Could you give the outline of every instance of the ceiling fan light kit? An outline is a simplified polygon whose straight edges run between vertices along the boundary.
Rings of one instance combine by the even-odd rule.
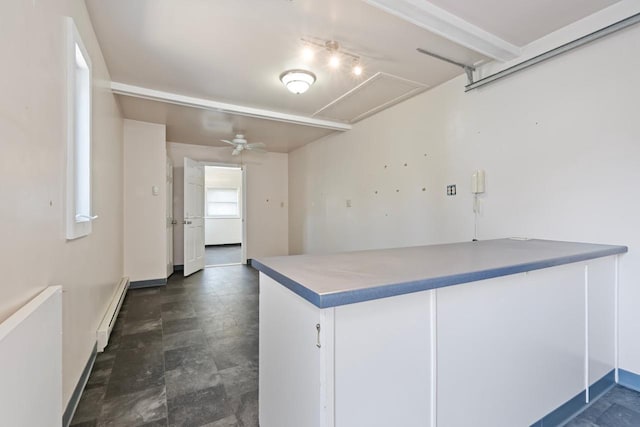
[[[266,153],[265,144],[261,142],[249,143],[243,134],[238,134],[231,140],[222,140],[220,141],[233,146],[234,148],[232,154],[235,156],[241,154],[245,150],[252,151],[260,153]]]
[[[294,69],[292,70],[287,70],[280,75],[280,79],[286,88],[291,92],[295,94],[301,94],[307,91],[316,80],[315,74],[309,71],[300,69]]]

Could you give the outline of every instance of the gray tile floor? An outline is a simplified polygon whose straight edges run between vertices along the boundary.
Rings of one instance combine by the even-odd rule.
[[[258,315],[258,273],[250,267],[239,265],[206,269],[187,278],[177,274],[171,277],[167,286],[129,291],[106,351],[99,354],[71,425],[76,426],[170,426],[257,427]],[[616,386],[568,423],[565,427],[640,427],[640,393]]]
[[[205,265],[209,266],[216,265],[237,263],[241,263],[241,244],[236,245],[211,245],[205,247]]]
[[[598,399],[582,413],[578,414],[575,418],[565,425],[565,427],[640,427],[640,393],[621,386],[616,386]]]
[[[130,290],[126,297],[109,344],[105,352],[99,354],[71,424],[75,426],[172,426],[257,427],[258,347],[258,276],[256,271],[246,266],[239,265],[205,269],[187,278],[174,273],[166,287]]]

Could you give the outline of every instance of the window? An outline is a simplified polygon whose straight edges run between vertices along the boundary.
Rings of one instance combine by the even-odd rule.
[[[221,218],[239,218],[240,216],[238,196],[239,192],[237,188],[207,188],[206,199],[206,214],[208,217]]]
[[[66,239],[73,239],[87,235],[91,233],[91,221],[97,217],[92,216],[91,203],[91,92],[92,85],[91,64],[90,58],[72,19],[68,17],[67,65],[67,168],[66,191]]]

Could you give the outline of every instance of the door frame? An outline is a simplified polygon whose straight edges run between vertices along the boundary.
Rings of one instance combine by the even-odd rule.
[[[242,182],[241,197],[242,201],[241,206],[241,222],[242,226],[241,239],[241,263],[246,266],[247,262],[247,222],[246,217],[247,209],[246,184],[247,164],[231,163],[196,160],[206,166],[216,167],[239,168],[241,171],[242,176],[241,180]],[[205,170],[205,180],[206,178],[206,168]]]
[[[168,210],[165,214],[167,223],[166,225],[167,255],[167,278],[174,273],[174,250],[175,240],[174,201],[173,197],[174,189],[174,167],[173,162],[167,153],[166,160],[166,188],[165,190],[167,199],[165,205]]]

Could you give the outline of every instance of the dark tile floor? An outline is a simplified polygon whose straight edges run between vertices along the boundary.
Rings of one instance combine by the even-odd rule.
[[[146,426],[257,427],[258,347],[258,276],[256,271],[246,266],[238,265],[206,269],[186,278],[177,274],[171,277],[167,287],[129,290],[106,352],[99,353],[72,422],[71,426]],[[640,393],[616,386],[568,423],[565,427],[640,427]]]
[[[209,266],[216,265],[220,265],[237,263],[241,263],[241,244],[236,245],[214,245],[206,246],[205,251],[205,265]]]
[[[165,287],[130,290],[127,295],[106,351],[99,353],[71,424],[73,426],[170,426],[257,427],[258,347],[258,274],[250,267],[239,265],[205,269],[186,278],[174,273]]]
[[[616,386],[598,399],[589,407],[565,425],[565,427],[640,427],[640,393],[621,386]]]

